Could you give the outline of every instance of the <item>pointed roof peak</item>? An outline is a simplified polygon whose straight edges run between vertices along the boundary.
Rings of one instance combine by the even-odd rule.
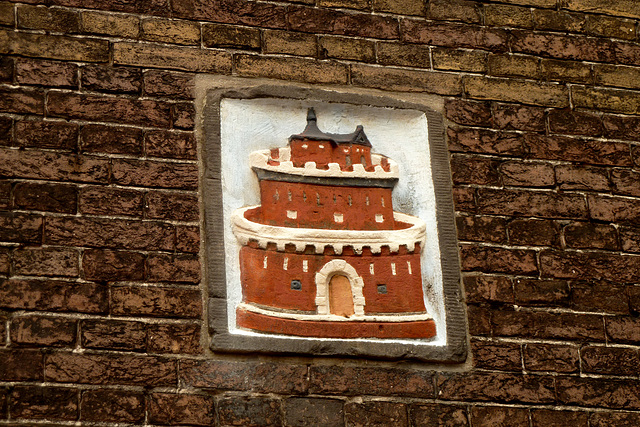
[[[307,124],[303,132],[299,134],[292,135],[289,139],[325,140],[330,141],[338,145],[343,144],[353,144],[371,147],[371,145],[363,129],[363,125],[358,125],[353,133],[339,134],[326,133],[320,130],[317,125],[317,116],[314,107],[309,107],[307,111]]]

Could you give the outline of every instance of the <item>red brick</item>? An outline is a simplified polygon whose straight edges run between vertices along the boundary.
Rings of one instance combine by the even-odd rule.
[[[608,138],[636,141],[640,141],[640,118],[636,117],[608,115],[603,115],[604,136]]]
[[[153,222],[144,222],[131,220],[70,217],[47,218],[45,230],[45,241],[49,244],[61,244],[65,245],[120,249],[166,250],[174,250],[174,229],[172,225]]]
[[[53,32],[70,33],[75,33],[79,32],[80,23],[77,12],[66,9],[26,5],[18,5],[17,12],[18,27],[22,28],[38,30],[44,30]]]
[[[504,276],[496,276],[475,275],[463,277],[466,296],[467,303],[498,303],[513,304],[514,300],[513,285],[511,279]]]
[[[284,409],[285,425],[291,425],[313,427],[331,427],[342,424],[344,419],[343,401],[335,399],[314,398],[300,397],[287,398],[283,403]]]
[[[82,392],[80,416],[80,421],[99,422],[140,423],[144,422],[145,414],[145,398],[143,394],[139,392],[135,392],[118,390],[86,390]]]
[[[547,371],[567,373],[578,372],[580,368],[579,353],[579,348],[575,346],[537,343],[529,343],[524,345],[523,349],[523,353],[525,369],[533,371]]]
[[[66,388],[31,386],[16,386],[11,393],[11,412],[12,418],[23,419],[36,419],[67,420],[72,421],[77,419],[78,415],[78,390],[74,388]]]
[[[427,404],[415,403],[410,406],[410,413],[411,425],[432,427],[437,426],[447,427],[468,426],[468,420],[467,411],[464,406],[441,404],[442,403]]]
[[[359,13],[351,13],[325,9],[318,9],[301,6],[295,6],[289,8],[287,15],[287,20],[290,30],[315,33],[326,33],[343,35],[348,36],[356,36],[386,39],[397,39],[399,35],[398,30],[398,22],[395,18],[379,15],[374,15]]]
[[[256,3],[250,2],[249,3],[236,0],[226,0],[213,4],[205,0],[193,0],[195,1],[171,3],[170,8],[172,16],[189,19],[193,19],[253,26],[272,28],[283,28],[286,26],[285,15],[285,7],[280,5]]]
[[[514,219],[508,223],[509,242],[512,244],[522,245],[543,246],[559,246],[560,242],[560,227],[556,222],[551,220],[531,219]]]
[[[198,188],[198,174],[197,165],[193,163],[185,163],[165,162],[146,160],[113,159],[112,164],[113,182],[123,185],[129,185],[149,187],[158,187],[184,189],[193,190]]]
[[[23,147],[35,147],[72,150],[77,147],[78,135],[78,125],[65,122],[49,122],[26,120],[20,120],[15,123],[15,133],[16,143]]]
[[[576,252],[542,251],[540,257],[542,275],[545,277],[605,280],[632,282],[637,281],[640,276],[640,271],[635,267],[639,261],[638,256],[612,254],[601,252],[592,252],[586,253]]]
[[[511,46],[514,51],[555,58],[589,61],[606,62],[616,62],[615,51],[613,43],[609,40],[565,35],[554,34],[534,33],[522,31],[513,31],[512,34]]]
[[[196,114],[194,105],[191,103],[177,103],[172,105],[171,112],[172,110],[172,124],[173,128],[184,130],[192,130],[195,126],[195,118]]]
[[[515,304],[529,306],[533,305],[548,306],[568,306],[570,294],[569,286],[567,281],[555,280],[525,279],[519,278],[514,280]]]
[[[198,283],[201,279],[200,274],[201,268],[198,256],[187,255],[150,254],[147,263],[147,268],[148,280],[152,282],[162,282],[162,281],[194,283]]]
[[[17,275],[67,276],[74,277],[78,277],[79,267],[79,258],[78,251],[73,249],[57,248],[25,248],[15,250],[13,254],[13,273]]]
[[[143,73],[144,93],[149,96],[168,97],[175,99],[192,99],[195,95],[195,78],[193,74],[166,71],[162,70],[150,70]]]
[[[500,175],[498,171],[499,162],[495,159],[480,157],[476,157],[458,154],[454,154],[451,158],[451,167],[453,183],[458,184],[496,185],[500,185]]]
[[[596,136],[602,135],[603,129],[602,118],[596,114],[575,111],[567,109],[554,109],[549,112],[549,125],[551,132],[556,133],[575,135]]]
[[[111,293],[111,309],[113,314],[118,315],[134,315],[164,317],[173,317],[200,318],[202,315],[202,299],[200,290],[196,289],[167,288],[163,287],[126,287],[122,286],[112,288]]]
[[[42,91],[25,88],[12,88],[0,87],[0,112],[12,113],[35,114],[42,115],[44,108],[44,97]]]
[[[254,362],[247,362],[205,359],[207,360],[183,360],[180,365],[180,382],[188,387],[248,391],[259,393],[298,394],[304,393],[307,389],[307,366],[284,363]]]
[[[478,209],[481,213],[517,216],[532,216],[546,218],[587,218],[587,208],[585,199],[582,195],[574,194],[560,193],[553,191],[530,191],[497,189],[479,189],[477,200]]]
[[[481,102],[455,98],[446,98],[444,106],[446,118],[458,124],[472,126],[483,126],[485,127],[493,125],[492,116],[490,103],[486,102]]]
[[[606,331],[609,340],[618,343],[627,343],[635,345],[640,339],[640,320],[636,317],[628,317],[605,317]],[[634,307],[634,308],[637,313],[638,306]]]
[[[147,334],[145,324],[140,322],[109,320],[83,320],[81,323],[81,346],[86,348],[142,351],[146,349],[146,340]]]
[[[481,271],[489,273],[506,273],[524,275],[529,275],[537,273],[536,252],[531,250],[515,249],[508,249],[496,247],[490,247],[466,245],[461,245],[461,259],[462,269],[466,271]]]
[[[17,61],[15,67],[15,75],[16,83],[31,85],[35,85],[50,86],[66,88],[78,88],[78,65],[63,62],[23,58]]]
[[[149,387],[177,386],[177,360],[150,356],[111,354],[107,355],[83,353],[57,352],[50,355],[46,358],[45,373],[46,381],[52,382],[69,383],[140,386]]]
[[[589,195],[588,198],[590,214],[593,219],[612,222],[623,222],[638,223],[640,220],[640,200],[617,197],[612,197],[596,195]]]
[[[188,226],[176,225],[176,249],[180,251],[185,252],[198,253],[200,249],[200,231],[198,226]]]
[[[552,107],[563,108],[569,106],[569,92],[565,86],[559,84],[536,82],[528,80],[520,80],[504,78],[499,78],[479,76],[466,76],[464,80],[464,92],[467,97],[475,99],[493,100],[506,102],[521,103],[546,107]]]
[[[511,186],[542,187],[547,187],[555,185],[555,176],[553,166],[547,163],[526,163],[519,161],[508,161],[500,164],[500,172],[502,176],[502,181],[504,185]]]
[[[557,398],[559,403],[571,405],[590,406],[596,406],[608,408],[633,409],[640,409],[640,385],[637,380],[623,380],[569,377],[557,377],[556,382]]]
[[[591,417],[589,419],[590,427],[605,427],[628,426],[636,425],[640,424],[640,414],[632,412],[620,412],[604,411],[602,412],[595,412],[591,413]]]
[[[473,406],[471,409],[471,418],[473,425],[486,426],[494,425],[507,426],[521,426],[529,424],[529,412],[527,408],[508,407],[496,406]]]
[[[89,186],[80,188],[79,199],[79,213],[98,215],[121,215],[142,217],[143,213],[143,199],[144,193],[140,191],[109,187]]]
[[[613,192],[617,194],[640,197],[640,172],[635,172],[627,170],[611,170],[611,177]]]
[[[522,143],[522,135],[509,132],[498,132],[481,129],[456,129],[450,128],[446,131],[449,138],[449,150],[503,155],[522,156],[525,154],[524,147]]]
[[[566,426],[585,427],[589,425],[589,413],[585,411],[573,410],[543,409],[531,409],[532,425],[535,427],[562,427]]]
[[[374,426],[404,427],[408,425],[407,404],[384,401],[368,401],[363,403],[353,402],[349,402],[345,404],[345,417],[346,425],[357,427]]]
[[[489,372],[472,372],[470,373],[444,373],[438,374],[436,381],[439,399],[448,400],[461,400],[470,399],[484,401],[501,401],[511,403],[517,402],[530,403],[551,403],[555,402],[553,378],[518,374],[512,374]]]
[[[484,216],[456,216],[456,226],[459,239],[467,241],[494,242],[499,243],[506,242],[507,238],[506,229],[506,222],[503,218]]]
[[[21,182],[14,187],[14,204],[16,207],[28,210],[33,210],[63,213],[75,213],[77,209],[77,187],[72,185],[50,184],[41,184],[37,183]]]
[[[32,315],[34,316],[25,316],[15,317],[11,319],[10,330],[10,336],[12,343],[20,345],[62,347],[74,346],[76,339],[77,322],[74,320],[56,317],[44,317]]]
[[[520,344],[515,343],[492,341],[476,340],[472,340],[471,345],[474,367],[484,369],[507,371],[520,371],[524,368],[522,366]]]
[[[487,336],[491,334],[491,311],[483,307],[479,307],[471,305],[468,305],[467,310],[467,316],[469,328],[469,333],[473,336]]]
[[[198,354],[203,352],[200,343],[200,335],[202,331],[202,326],[198,324],[148,324],[147,349],[149,353]]]
[[[150,131],[145,134],[145,149],[148,156],[176,158],[183,159],[197,159],[197,148],[194,133],[180,132],[154,131]]]
[[[194,221],[198,219],[199,215],[199,207],[197,195],[151,191],[146,195],[146,216],[150,218],[161,219],[171,219],[181,221]]]
[[[89,152],[127,154],[139,155],[142,154],[142,131],[138,129],[126,127],[118,127],[90,124],[82,127],[80,134],[80,146],[82,151]]]
[[[609,170],[601,167],[597,167],[582,165],[558,165],[555,169],[556,178],[559,188],[567,190],[581,190],[610,191]]]
[[[587,248],[615,250],[619,248],[617,229],[611,225],[587,223],[571,223],[563,229],[565,240],[567,247],[578,248]]]
[[[84,277],[88,280],[104,281],[135,280],[142,280],[145,275],[145,255],[140,253],[125,251],[117,251],[96,249],[84,251],[83,260]]]
[[[640,229],[636,228],[626,227],[619,227],[618,229],[620,236],[622,248],[624,251],[631,252],[640,252]]]
[[[441,95],[456,95],[460,94],[462,89],[460,76],[450,73],[436,72],[424,70],[408,70],[396,68],[353,64],[351,67],[351,78],[352,84],[358,86],[388,90],[435,93]]]
[[[66,61],[97,62],[107,62],[109,59],[109,43],[107,40],[87,39],[57,35],[17,32],[0,29],[0,39],[2,42],[0,45],[0,54],[18,55],[30,57],[41,57]]]
[[[107,97],[95,95],[50,92],[48,96],[47,109],[52,116],[73,119],[100,121],[156,127],[170,127],[170,105],[160,101],[134,99],[119,97]]]
[[[47,280],[13,280],[0,280],[0,306],[7,309],[50,311],[66,311],[86,313],[101,313],[106,312],[108,304],[107,297],[107,289],[103,286],[90,283],[82,283]]]
[[[211,24],[207,23],[202,25],[202,41],[205,47],[222,47],[255,50],[259,50],[261,45],[260,40],[260,32],[258,29],[219,24]]]
[[[42,240],[42,225],[43,221],[41,216],[27,214],[8,212],[0,212],[0,241],[5,242],[28,243],[40,243]]]
[[[221,399],[218,404],[218,414],[222,425],[282,425],[281,404],[281,400],[265,397],[244,397],[234,396]]]
[[[94,182],[107,183],[109,176],[109,159],[97,158],[75,154],[66,154],[33,150],[21,151],[0,148],[0,177],[30,178],[71,182]]]
[[[216,418],[214,397],[206,395],[173,394],[165,393],[154,393],[150,395],[149,404],[149,421],[155,424],[174,425],[178,424],[181,425],[185,424],[189,425],[206,426],[215,424]]]
[[[632,376],[637,376],[640,372],[638,365],[640,361],[637,349],[615,347],[593,346],[588,346],[581,349],[582,368],[583,372],[601,374]]]
[[[433,372],[421,371],[398,368],[385,368],[334,366],[313,366],[309,367],[309,393],[316,394],[359,395],[365,394],[378,395],[382,394],[387,395],[409,396],[425,398],[435,398],[435,391],[433,385]]]
[[[43,353],[39,350],[14,349],[0,350],[0,379],[4,381],[42,381],[44,374]]]
[[[453,188],[453,199],[455,208],[457,211],[468,212],[473,212],[476,210],[475,197],[475,192],[473,188]]]
[[[492,315],[492,321],[493,335],[498,336],[525,337],[529,338],[550,339],[585,340],[604,340],[604,330],[601,316],[589,314],[563,313],[537,312],[519,310],[521,311],[494,311]]]
[[[534,134],[525,134],[523,143],[531,158],[578,162],[596,165],[607,165],[630,166],[631,162],[628,144],[609,141],[604,141],[596,139],[585,139],[557,136],[546,136]]]
[[[402,39],[407,42],[440,46],[461,47],[490,50],[493,51],[505,51],[507,48],[508,36],[506,31],[499,29],[490,29],[473,25],[429,22],[409,19],[403,19],[400,24],[400,30],[402,35]]]
[[[139,69],[123,67],[116,67],[100,65],[88,65],[81,68],[81,83],[83,88],[94,91],[114,92],[123,93],[140,93],[142,82],[142,74]]]
[[[542,132],[546,130],[545,113],[543,108],[522,105],[508,104],[499,104],[494,107],[493,116],[495,125],[498,129],[509,130],[536,131]]]
[[[572,309],[580,311],[601,311],[612,314],[625,314],[629,313],[629,303],[626,297],[624,286],[604,282],[586,283],[579,282],[571,284],[572,292]]]

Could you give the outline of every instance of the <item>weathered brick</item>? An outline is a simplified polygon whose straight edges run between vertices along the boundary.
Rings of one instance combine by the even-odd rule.
[[[151,353],[197,354],[202,352],[200,341],[200,336],[202,329],[201,325],[197,324],[149,324],[147,328],[147,351]]]
[[[228,52],[196,48],[190,48],[147,43],[114,42],[113,47],[113,59],[115,64],[145,67],[175,69],[187,71],[231,74],[231,56]]]
[[[555,170],[556,180],[560,189],[569,190],[581,190],[610,191],[609,171],[605,168],[580,165],[558,165]]]
[[[112,176],[115,183],[122,185],[130,185],[150,187],[158,187],[184,189],[193,190],[197,188],[198,184],[198,178],[197,165],[192,163],[185,163],[165,162],[146,160],[140,160],[114,159],[112,162]]]
[[[573,86],[571,89],[574,107],[618,113],[637,114],[640,112],[640,97],[637,92],[617,89],[595,88]]]
[[[538,9],[533,9],[533,17],[535,24],[535,29],[556,31],[565,32],[583,32],[587,24],[587,15],[562,11]]]
[[[307,366],[285,363],[249,362],[203,359],[205,360],[183,360],[180,365],[180,382],[188,386],[201,388],[249,391],[259,393],[300,394],[307,390]]]
[[[603,129],[602,120],[600,116],[590,113],[580,112],[567,109],[554,109],[549,112],[549,127],[552,132],[566,134],[575,135],[598,136],[602,135]]]
[[[128,38],[136,38],[139,33],[139,17],[132,15],[122,15],[111,13],[106,13],[98,11],[82,11],[80,15],[83,31],[87,33],[114,36]]]
[[[65,33],[75,33],[79,32],[80,24],[78,13],[70,10],[52,7],[25,5],[18,5],[17,12],[18,27],[27,29],[42,30]]]
[[[587,212],[586,199],[581,195],[545,191],[502,190],[488,189],[478,189],[477,205],[480,212],[487,214],[493,214],[519,216],[532,216],[546,218],[587,218]]]
[[[196,113],[194,105],[191,103],[177,103],[172,105],[172,124],[174,128],[186,130],[192,130],[195,126],[195,119]]]
[[[144,422],[145,414],[145,398],[143,393],[133,391],[113,390],[108,390],[87,390],[83,391],[80,403],[80,420],[91,422],[109,422],[140,423]]]
[[[205,395],[174,394],[164,393],[154,393],[150,395],[149,406],[149,418],[151,422],[156,423],[173,425],[178,424],[183,425],[183,424],[203,426],[213,425],[216,419],[214,396]]]
[[[97,95],[77,94],[50,92],[48,96],[47,109],[52,116],[64,118],[112,122],[145,126],[170,127],[170,105],[164,102],[116,97],[106,97]]]
[[[517,156],[524,155],[524,148],[522,142],[522,136],[516,133],[498,132],[482,129],[456,129],[450,128],[446,131],[449,138],[449,150],[454,151],[475,152],[480,153]]]
[[[629,307],[632,312],[636,313],[640,312],[640,287],[632,286],[627,286],[627,293],[629,297]]]
[[[12,343],[20,345],[58,347],[66,347],[75,345],[77,324],[76,320],[56,317],[46,317],[31,315],[12,317],[10,327],[10,336]]]
[[[587,63],[575,61],[548,59],[541,59],[541,65],[542,77],[548,80],[555,81],[591,84],[593,80],[592,73],[592,66]]]
[[[261,45],[260,38],[260,31],[254,28],[242,27],[219,24],[208,23],[202,25],[202,41],[205,47],[227,47],[254,50],[260,49]]]
[[[430,68],[431,64],[429,47],[415,44],[405,44],[393,42],[379,42],[377,45],[377,58],[379,63],[385,65],[396,65],[420,68]],[[353,59],[366,61],[368,59],[362,58],[351,58]]]
[[[472,126],[492,126],[491,105],[487,102],[481,102],[466,100],[455,98],[447,98],[444,105],[446,118],[456,123]]]
[[[640,200],[617,197],[611,197],[596,195],[589,195],[588,198],[590,214],[592,218],[605,221],[614,222],[627,222],[637,224],[640,219]]]
[[[77,187],[72,185],[52,184],[44,184],[25,182],[20,182],[14,188],[14,202],[15,206],[23,209],[64,213],[75,213],[77,208]]]
[[[79,213],[98,215],[121,215],[142,217],[143,213],[143,203],[144,193],[140,191],[109,187],[95,186],[89,186],[80,188],[78,207]]]
[[[40,350],[36,350],[14,349],[0,350],[0,378],[4,381],[42,381],[44,375],[43,354]]]
[[[44,106],[44,100],[43,91],[25,88],[10,88],[0,87],[0,112],[13,113],[33,114],[42,115]]]
[[[585,427],[589,425],[589,413],[585,411],[573,410],[545,409],[532,409],[531,412],[532,425],[535,427],[561,427],[569,425],[579,427]]]
[[[147,263],[147,268],[148,280],[153,282],[170,281],[175,282],[198,283],[200,280],[200,272],[201,268],[198,256],[186,255],[150,254]]]
[[[58,244],[104,248],[123,249],[164,250],[174,250],[174,227],[168,224],[128,220],[73,217],[56,217],[47,219],[45,230],[45,241],[49,244]]]
[[[467,241],[496,242],[497,243],[506,242],[507,238],[506,229],[506,221],[502,218],[483,216],[458,216],[456,219],[456,226],[459,239]]]
[[[468,212],[473,212],[476,210],[475,199],[475,192],[473,188],[453,188],[453,199],[455,208],[457,211]]]
[[[331,427],[342,424],[344,419],[343,402],[340,400],[308,397],[292,397],[284,400],[283,404],[284,408],[284,419],[286,425],[293,425],[307,427]]]
[[[365,62],[376,62],[376,44],[371,41],[345,37],[327,36],[318,38],[318,50],[321,58],[326,58],[347,59]],[[403,62],[407,57],[412,55],[410,48],[404,51],[399,50],[396,44],[390,42],[377,45],[378,53],[378,58],[380,62],[387,62],[391,64]],[[412,53],[416,55],[420,55],[417,51]]]
[[[267,77],[288,80],[301,81],[309,83],[326,83],[347,84],[347,79],[348,69],[346,65],[331,61],[319,61],[303,58],[263,57],[255,55],[239,54],[236,57],[236,70],[241,75],[251,77]]]
[[[85,250],[83,256],[83,265],[84,275],[87,280],[104,281],[135,280],[142,280],[145,275],[145,255],[137,252],[94,249],[96,250]]]
[[[59,248],[25,248],[15,250],[13,254],[13,273],[19,275],[65,276],[75,277],[78,276],[79,268],[79,258],[78,251],[73,249]]]
[[[463,71],[485,73],[487,70],[487,53],[482,51],[457,49],[437,48],[431,48],[431,55],[433,69],[442,70]]]
[[[482,99],[521,103],[549,107],[554,107],[563,108],[569,106],[569,93],[566,87],[562,85],[521,80],[514,80],[498,78],[491,78],[476,76],[467,76],[464,80],[464,91],[467,96],[476,99]]]
[[[200,45],[201,36],[199,23],[191,21],[177,20],[172,20],[161,18],[148,18],[141,21],[141,30],[140,37],[144,40],[175,44],[188,45]]]
[[[619,248],[618,237],[616,228],[607,224],[597,224],[577,222],[566,225],[563,230],[565,240],[567,247],[576,248],[587,248],[617,250]]]
[[[5,25],[13,27],[15,22],[15,7],[13,3],[5,3],[3,2],[0,6],[0,25]]]
[[[493,311],[491,322],[494,336],[517,337],[522,337],[544,339],[590,340],[604,341],[604,330],[601,316],[588,314],[541,312],[521,311]]]
[[[490,185],[499,185],[500,181],[500,175],[498,171],[499,162],[494,159],[479,157],[475,157],[457,154],[451,157],[451,162],[452,176],[454,184],[467,184]]]
[[[619,227],[618,231],[620,236],[621,244],[623,250],[629,252],[640,252],[640,229],[636,228],[628,227]]]
[[[604,136],[608,138],[636,141],[640,141],[640,118],[636,117],[624,116],[604,115],[603,118],[604,132]]]
[[[546,131],[545,112],[543,108],[512,104],[497,104],[494,109],[493,114],[494,123],[497,128],[507,130],[538,131]]]
[[[137,315],[144,316],[167,317],[200,318],[202,314],[202,297],[199,289],[187,289],[164,287],[138,287],[118,286],[111,289],[111,312],[116,315]]]
[[[604,141],[597,139],[586,139],[557,136],[548,136],[533,134],[525,134],[523,143],[531,158],[570,161],[600,165],[631,166],[631,160],[629,154],[629,148],[627,144],[608,141]]]
[[[354,64],[351,68],[351,76],[353,85],[389,90],[436,93],[442,95],[458,95],[461,91],[461,78],[455,74],[436,72],[398,69]]]
[[[110,320],[82,320],[80,328],[81,330],[81,345],[85,348],[141,351],[146,349],[146,327],[144,323],[131,321],[120,321],[108,319]]]
[[[5,242],[28,243],[41,243],[42,239],[42,225],[43,221],[41,216],[20,213],[6,212],[0,212],[0,241]]]
[[[598,406],[608,408],[635,409],[640,408],[640,385],[637,380],[624,380],[570,377],[557,377],[556,381],[557,401],[562,404],[586,406]]]
[[[488,74],[492,76],[509,77],[539,78],[540,74],[540,60],[535,57],[521,55],[503,54],[493,54],[488,56]]]
[[[23,419],[36,419],[67,420],[72,421],[77,419],[78,415],[78,390],[74,388],[46,387],[40,386],[16,386],[11,393],[11,410],[12,418]]]
[[[197,159],[197,146],[194,134],[185,132],[149,131],[145,135],[145,149],[148,156],[161,157],[166,158],[193,159]]]
[[[481,271],[489,273],[506,273],[524,275],[529,275],[537,273],[536,252],[531,250],[515,249],[508,249],[497,247],[491,247],[467,245],[461,245],[460,253],[462,269],[466,271]]]
[[[433,427],[435,426],[450,427],[460,426],[465,427],[469,425],[468,422],[467,410],[464,406],[452,405],[437,403],[427,404],[415,403],[410,405],[410,415],[411,425]]]
[[[472,336],[486,336],[491,335],[491,317],[492,311],[486,308],[471,305],[467,305],[467,313],[469,332]]]
[[[94,64],[85,66],[81,68],[82,75],[81,80],[82,87],[94,91],[117,92],[126,93],[139,93],[142,85],[142,74],[140,70],[135,68],[121,67],[112,67]]]
[[[592,412],[589,421],[591,427],[611,427],[629,425],[635,425],[640,423],[640,415],[636,412],[622,412],[605,411],[601,412]]]
[[[192,226],[176,225],[176,250],[184,252],[198,253],[200,249],[200,231],[198,226]]]
[[[426,371],[415,371],[399,368],[382,368],[335,366],[313,366],[309,367],[309,392],[315,394],[359,395],[366,394],[375,395],[380,394],[431,398],[435,397],[435,391],[433,385],[433,373]]]
[[[604,62],[614,62],[616,59],[614,44],[609,40],[603,39],[545,33],[535,33],[523,31],[512,31],[511,48],[516,52],[520,52],[529,54],[561,59]]]
[[[633,67],[626,67],[618,65],[615,66],[611,65],[599,64],[594,66],[595,80],[596,84],[604,86],[614,86],[633,89],[640,89],[640,84],[638,81],[640,78],[640,69]]]
[[[108,291],[105,286],[91,283],[83,283],[48,280],[14,280],[0,280],[0,306],[5,309],[22,310],[54,311],[90,313],[105,313],[108,307]]]
[[[0,274],[3,274],[8,275],[10,271],[11,264],[10,251],[8,248],[1,248],[0,251]],[[2,334],[5,332],[0,332],[0,334]],[[1,331],[4,328],[0,328]]]
[[[20,120],[15,122],[15,136],[17,144],[23,147],[35,147],[72,150],[77,147],[78,135],[78,125],[72,123],[53,121]]]
[[[344,408],[346,425],[357,427],[372,426],[376,425],[394,427],[402,427],[408,425],[408,417],[406,404],[386,401],[367,401],[362,403],[354,402],[350,402],[346,403]]]
[[[141,130],[128,127],[119,127],[91,124],[82,126],[80,134],[80,147],[83,152],[90,152],[141,155],[143,150],[142,145],[142,139],[143,135]]]
[[[576,282],[571,284],[571,296],[572,302],[571,306],[574,310],[583,311],[600,311],[612,314],[625,314],[629,313],[629,302],[625,293],[625,287],[614,283],[600,282]]]
[[[603,252],[550,251],[545,250],[540,253],[541,272],[543,277],[556,278],[565,278],[621,281],[628,282],[637,281],[640,277],[640,270],[634,267],[640,262],[640,257],[631,255],[621,255]]]
[[[37,85],[61,87],[78,88],[78,82],[77,73],[78,65],[63,62],[23,58],[15,62],[15,78],[17,83],[29,85]]]
[[[593,346],[584,346],[581,350],[582,370],[589,373],[632,376],[636,376],[640,373],[638,366],[640,361],[637,349],[615,347]]]
[[[615,169],[611,171],[611,180],[614,193],[631,196],[640,196],[640,173],[622,169]]]
[[[263,49],[264,53],[277,53],[301,56],[316,56],[317,52],[316,37],[312,34],[274,30],[265,30],[262,35],[263,37]]]
[[[27,151],[4,149],[0,148],[0,177],[32,178],[37,179],[73,182],[107,182],[109,175],[109,160],[74,154],[68,154],[31,150]]]
[[[45,366],[45,373],[46,381],[66,383],[123,385],[130,385],[150,387],[177,386],[177,360],[159,357],[136,355],[125,355],[111,354],[107,355],[83,353],[58,352],[48,355]]]
[[[563,3],[562,7],[570,10],[612,15],[617,16],[623,16],[631,18],[640,18],[640,12],[633,1],[623,0],[568,0]]]
[[[529,422],[529,410],[526,408],[495,406],[471,406],[471,418],[473,425],[487,426],[492,425],[510,426],[527,425]]]
[[[325,7],[345,8],[349,8],[363,10],[370,10],[369,0],[318,0],[318,6]]]
[[[15,58],[9,57],[4,55],[0,60],[0,82],[5,83],[9,83],[9,84],[13,83],[14,79],[14,70]]]
[[[551,306],[569,306],[570,291],[569,286],[567,281],[557,280],[550,280],[530,279],[516,278],[514,281],[515,303],[519,305],[530,306],[530,305]]]
[[[150,70],[143,73],[144,92],[146,95],[164,97],[169,97],[173,99],[192,99],[195,94],[195,78],[193,74],[177,72],[172,72],[161,70]]]
[[[489,372],[472,372],[468,373],[441,373],[437,375],[436,382],[439,393],[439,399],[448,400],[462,400],[469,399],[485,401],[494,401],[534,403],[551,403],[555,401],[554,393],[553,378],[526,375]]]
[[[591,14],[587,15],[586,33],[598,36],[633,40],[637,37],[636,25],[635,21],[627,19],[622,19],[615,17]]]
[[[508,161],[500,164],[500,173],[502,177],[502,181],[504,185],[513,186],[538,187],[549,187],[555,185],[555,176],[553,166],[547,163],[526,163],[519,161]]]
[[[333,10],[312,8],[303,6],[297,6],[288,8],[287,20],[290,30],[314,33],[325,33],[349,36],[353,36],[368,37],[382,39],[397,39],[399,35],[398,28],[398,23],[396,19],[388,16],[357,13],[344,12]]]
[[[257,3],[234,0],[224,0],[217,3],[211,3],[206,0],[196,0],[188,2],[178,2],[169,4],[172,16],[182,18],[251,26],[273,28],[282,28],[286,27],[285,15],[285,7],[281,5]]]
[[[476,49],[483,49],[493,51],[503,51],[507,50],[508,40],[508,36],[507,32],[501,29],[491,29],[474,25],[470,25],[439,22],[426,22],[422,20],[404,19],[400,23],[400,31],[402,35],[402,40],[410,43],[414,43],[450,47],[460,47]],[[452,13],[450,9],[448,13]]]
[[[484,6],[485,24],[491,26],[512,27],[533,28],[533,23],[532,14],[530,8],[521,7],[509,5],[495,5],[491,4]]]
[[[379,12],[384,12],[401,14],[406,15],[416,15],[423,16],[425,13],[425,5],[421,2],[417,2],[410,0],[372,0],[372,6],[374,11]]]
[[[480,5],[473,1],[459,0],[448,1],[444,0],[433,0],[428,2],[427,17],[433,20],[439,21],[441,20],[456,21],[479,24],[482,22],[482,10]]]
[[[471,340],[471,346],[473,357],[474,367],[484,369],[507,371],[522,371],[522,366],[520,344],[514,343],[494,341],[476,340]]]
[[[281,400],[267,397],[248,397],[232,396],[220,400],[218,404],[218,415],[222,425],[282,425],[281,404]]]
[[[627,343],[635,345],[640,339],[640,320],[636,317],[621,316],[619,317],[605,317],[605,326],[608,339],[616,343]],[[638,306],[632,308],[637,313]]]
[[[56,35],[29,33],[8,31],[0,29],[0,54],[19,55],[31,57],[40,57],[54,59],[73,61],[94,62],[107,62],[109,59],[109,42],[104,40],[73,38],[64,36]]]
[[[513,284],[510,278],[503,276],[472,275],[464,277],[464,284],[466,295],[466,299],[468,303],[497,303],[514,304]]]

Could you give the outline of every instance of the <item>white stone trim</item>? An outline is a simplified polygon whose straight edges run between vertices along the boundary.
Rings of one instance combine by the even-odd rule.
[[[351,246],[357,254],[361,254],[363,247],[369,247],[373,253],[380,253],[382,246],[388,246],[392,252],[397,252],[401,245],[406,245],[409,251],[414,250],[417,242],[423,247],[426,237],[426,225],[420,218],[397,212],[394,212],[394,220],[412,225],[408,228],[397,230],[342,230],[298,228],[275,226],[254,222],[245,218],[245,213],[249,210],[257,208],[259,206],[250,206],[237,209],[232,215],[231,220],[233,232],[240,243],[245,246],[250,240],[255,240],[260,248],[266,248],[268,243],[275,243],[279,251],[284,251],[286,244],[294,244],[297,251],[303,251],[308,244],[314,246],[316,253],[322,253],[326,246],[332,247],[337,254],[341,254],[344,246]]]
[[[353,164],[353,171],[343,171],[338,163],[329,163],[327,170],[317,168],[315,162],[306,162],[304,167],[294,167],[293,163],[290,159],[290,147],[284,147],[279,149],[280,154],[278,159],[273,159],[279,161],[280,165],[269,165],[268,161],[271,153],[269,149],[256,151],[252,152],[249,157],[250,167],[270,171],[301,176],[324,177],[347,178],[384,179],[397,179],[399,176],[399,171],[398,164],[391,159],[387,158],[390,168],[388,173],[381,167],[381,160],[384,156],[377,154],[371,154],[372,163],[374,166],[374,171],[366,171],[363,165],[358,163]]]
[[[364,309],[365,301],[363,293],[364,281],[358,274],[354,267],[347,263],[345,260],[338,259],[327,262],[315,275],[316,289],[316,296],[315,300],[318,314],[326,315],[330,315],[329,298],[329,283],[333,276],[340,274],[346,276],[349,280],[351,287],[353,302],[355,316],[364,316]]]

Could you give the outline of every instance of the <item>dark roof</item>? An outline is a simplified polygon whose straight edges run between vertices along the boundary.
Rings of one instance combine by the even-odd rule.
[[[322,132],[317,125],[317,120],[314,108],[309,108],[307,115],[307,123],[306,127],[302,133],[290,136],[289,140],[296,139],[319,140],[326,141],[330,141],[338,145],[345,144],[353,144],[371,147],[371,144],[364,132],[362,125],[358,125],[354,132],[346,134],[334,134]]]

